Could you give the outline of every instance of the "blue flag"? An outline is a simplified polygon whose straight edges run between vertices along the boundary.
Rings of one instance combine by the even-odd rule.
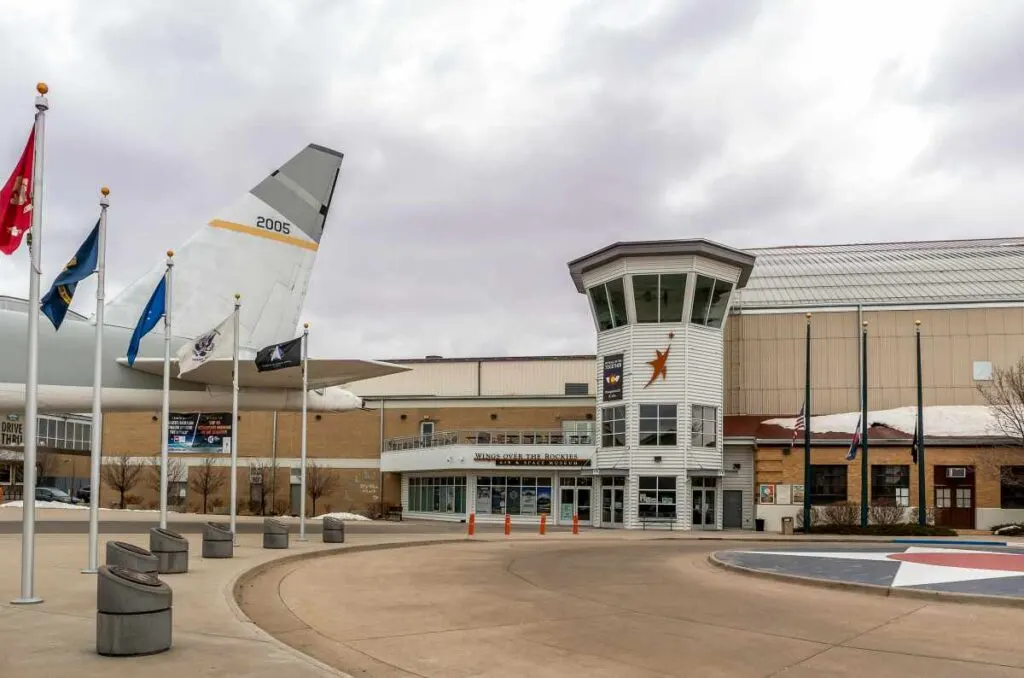
[[[93,274],[97,269],[99,221],[60,274],[55,279],[50,289],[41,301],[41,310],[50,319],[56,330],[59,330],[71,303],[78,283]]]
[[[166,306],[166,273],[161,279],[153,294],[144,309],[132,336],[128,349],[127,357],[129,366],[133,366],[138,352],[141,339],[155,327],[165,312]]]

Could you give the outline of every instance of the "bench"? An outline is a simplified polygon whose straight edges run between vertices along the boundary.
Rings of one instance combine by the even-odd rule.
[[[639,518],[643,530],[646,530],[647,524],[660,525],[668,524],[670,530],[674,530],[675,518],[667,517],[659,517],[641,516]]]
[[[393,520],[402,521],[402,508],[400,504],[396,506],[389,506],[386,511],[385,516],[385,520]]]

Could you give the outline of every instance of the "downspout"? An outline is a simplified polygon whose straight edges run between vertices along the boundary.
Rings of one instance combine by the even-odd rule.
[[[482,361],[477,361],[477,397],[482,396]]]
[[[384,497],[382,461],[384,450],[384,413],[386,396],[382,395],[380,400],[379,411],[380,409],[379,422],[379,451],[378,474],[378,485],[380,493],[379,502],[382,517],[384,513]]]
[[[271,515],[275,515],[276,507],[276,479],[278,470],[277,467],[277,444],[278,412],[274,410],[272,420],[272,477],[272,498]]]

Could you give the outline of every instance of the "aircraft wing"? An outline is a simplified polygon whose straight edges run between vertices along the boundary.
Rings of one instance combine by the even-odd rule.
[[[308,390],[326,388],[401,372],[408,371],[408,367],[380,361],[351,359],[308,359]],[[302,390],[302,367],[295,367],[263,372],[258,372],[253,360],[239,359],[239,388],[289,389]],[[232,384],[232,359],[209,360],[182,376],[178,376],[177,358],[171,356],[171,377],[190,382],[230,388]],[[131,369],[159,376],[163,375],[163,358],[140,358],[135,361]],[[128,368],[127,358],[117,358],[118,363]]]

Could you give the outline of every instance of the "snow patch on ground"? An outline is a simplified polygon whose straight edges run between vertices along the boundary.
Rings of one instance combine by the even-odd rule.
[[[926,436],[937,437],[979,437],[1004,435],[991,408],[987,406],[930,406],[924,408],[924,427]],[[879,424],[912,435],[916,424],[917,406],[908,406],[880,411],[869,411],[869,425]],[[811,416],[811,433],[847,433],[852,435],[857,428],[860,412]],[[791,430],[795,428],[795,418],[777,418],[763,421],[762,424],[779,426]]]
[[[316,520],[321,520],[326,517],[328,517],[345,521],[369,521],[370,519],[364,516],[346,512],[335,512],[320,515],[313,518]]]
[[[61,502],[47,501],[36,500],[35,503],[35,508],[40,509],[57,509],[80,510],[87,510],[90,508],[89,504],[69,504]],[[148,513],[160,513],[157,509],[148,510],[142,509],[113,509],[100,507],[100,510],[105,511],[131,512]],[[24,503],[21,499],[0,504],[0,508],[24,508]],[[169,510],[168,513],[177,513]]]

